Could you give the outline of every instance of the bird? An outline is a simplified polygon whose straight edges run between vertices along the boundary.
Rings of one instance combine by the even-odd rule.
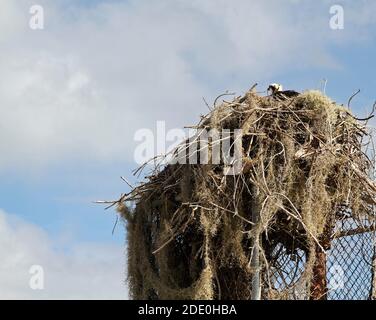
[[[283,86],[281,84],[275,83],[271,83],[266,91],[271,94],[269,95],[276,98],[283,98],[283,99],[295,97],[299,95],[300,93],[296,91],[292,90],[283,90]]]
[[[283,89],[282,85],[277,83],[271,83],[268,88],[267,90],[268,94],[270,91],[271,95],[272,95],[277,92],[282,91]]]

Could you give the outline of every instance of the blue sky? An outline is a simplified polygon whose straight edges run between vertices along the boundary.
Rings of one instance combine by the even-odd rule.
[[[155,130],[156,120],[165,120],[167,128],[177,128],[194,123],[206,109],[201,97],[211,101],[226,90],[242,94],[255,82],[259,83],[258,90],[263,91],[271,81],[282,83],[285,87],[299,90],[318,89],[323,78],[327,79],[326,93],[338,102],[345,103],[358,88],[362,90],[353,103],[354,111],[363,116],[376,98],[375,91],[376,47],[375,2],[371,0],[355,1],[322,1],[318,3],[304,0],[276,1],[169,0],[157,1],[43,0],[37,1],[45,10],[45,30],[31,30],[28,26],[30,7],[35,1],[2,0],[0,22],[0,106],[2,117],[0,121],[0,207],[9,236],[6,241],[0,238],[0,257],[12,257],[2,243],[25,240],[10,235],[17,232],[20,222],[44,234],[49,244],[48,255],[62,251],[59,259],[71,259],[72,270],[85,279],[76,266],[73,252],[79,247],[86,246],[85,253],[95,256],[95,246],[107,248],[118,265],[113,270],[113,277],[100,280],[113,283],[105,286],[104,293],[117,298],[127,297],[123,283],[125,270],[124,229],[119,225],[114,235],[110,234],[116,217],[113,211],[104,212],[103,207],[93,204],[94,200],[116,198],[129,188],[120,179],[121,174],[134,182],[131,172],[137,165],[132,158],[135,147],[134,134],[140,127]],[[26,285],[4,281],[6,273],[0,269],[0,297],[72,297],[69,290],[60,290],[46,291],[44,296],[29,290]],[[346,21],[343,30],[330,30],[329,25],[329,7],[334,4],[342,4]],[[100,274],[104,269],[103,258],[84,261]],[[80,297],[99,297],[83,291]],[[20,246],[20,253],[27,248]]]

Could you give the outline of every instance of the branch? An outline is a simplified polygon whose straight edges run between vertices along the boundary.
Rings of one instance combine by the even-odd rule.
[[[350,108],[350,104],[352,100],[356,95],[360,93],[360,89],[358,89],[358,91],[352,95],[349,99],[347,104],[348,108]]]

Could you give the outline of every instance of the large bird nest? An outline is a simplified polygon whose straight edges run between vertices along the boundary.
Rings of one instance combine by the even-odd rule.
[[[305,253],[304,269],[299,280],[301,287],[309,293],[318,252],[325,252],[329,245],[326,240],[332,235],[335,221],[345,209],[355,219],[371,218],[376,197],[376,187],[370,176],[373,166],[366,149],[369,145],[369,135],[365,121],[354,117],[348,108],[337,104],[318,91],[307,91],[295,97],[264,97],[250,91],[245,95],[216,107],[198,123],[197,129],[242,129],[242,169],[239,175],[224,175],[225,166],[221,164],[171,164],[156,168],[147,181],[135,188],[116,202],[119,211],[127,221],[129,289],[132,297],[138,299],[251,299],[252,281],[256,272],[262,272],[262,298],[276,298],[287,297],[272,284],[271,273],[277,258],[276,248],[281,245],[290,253],[300,251]],[[126,202],[136,203],[132,210]],[[258,260],[257,264],[252,263],[257,252]]]

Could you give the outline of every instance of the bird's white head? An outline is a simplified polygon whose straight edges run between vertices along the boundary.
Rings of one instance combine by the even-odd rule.
[[[274,83],[270,84],[267,90],[267,92],[273,94],[277,92],[282,91],[283,89],[282,85],[277,83]]]

